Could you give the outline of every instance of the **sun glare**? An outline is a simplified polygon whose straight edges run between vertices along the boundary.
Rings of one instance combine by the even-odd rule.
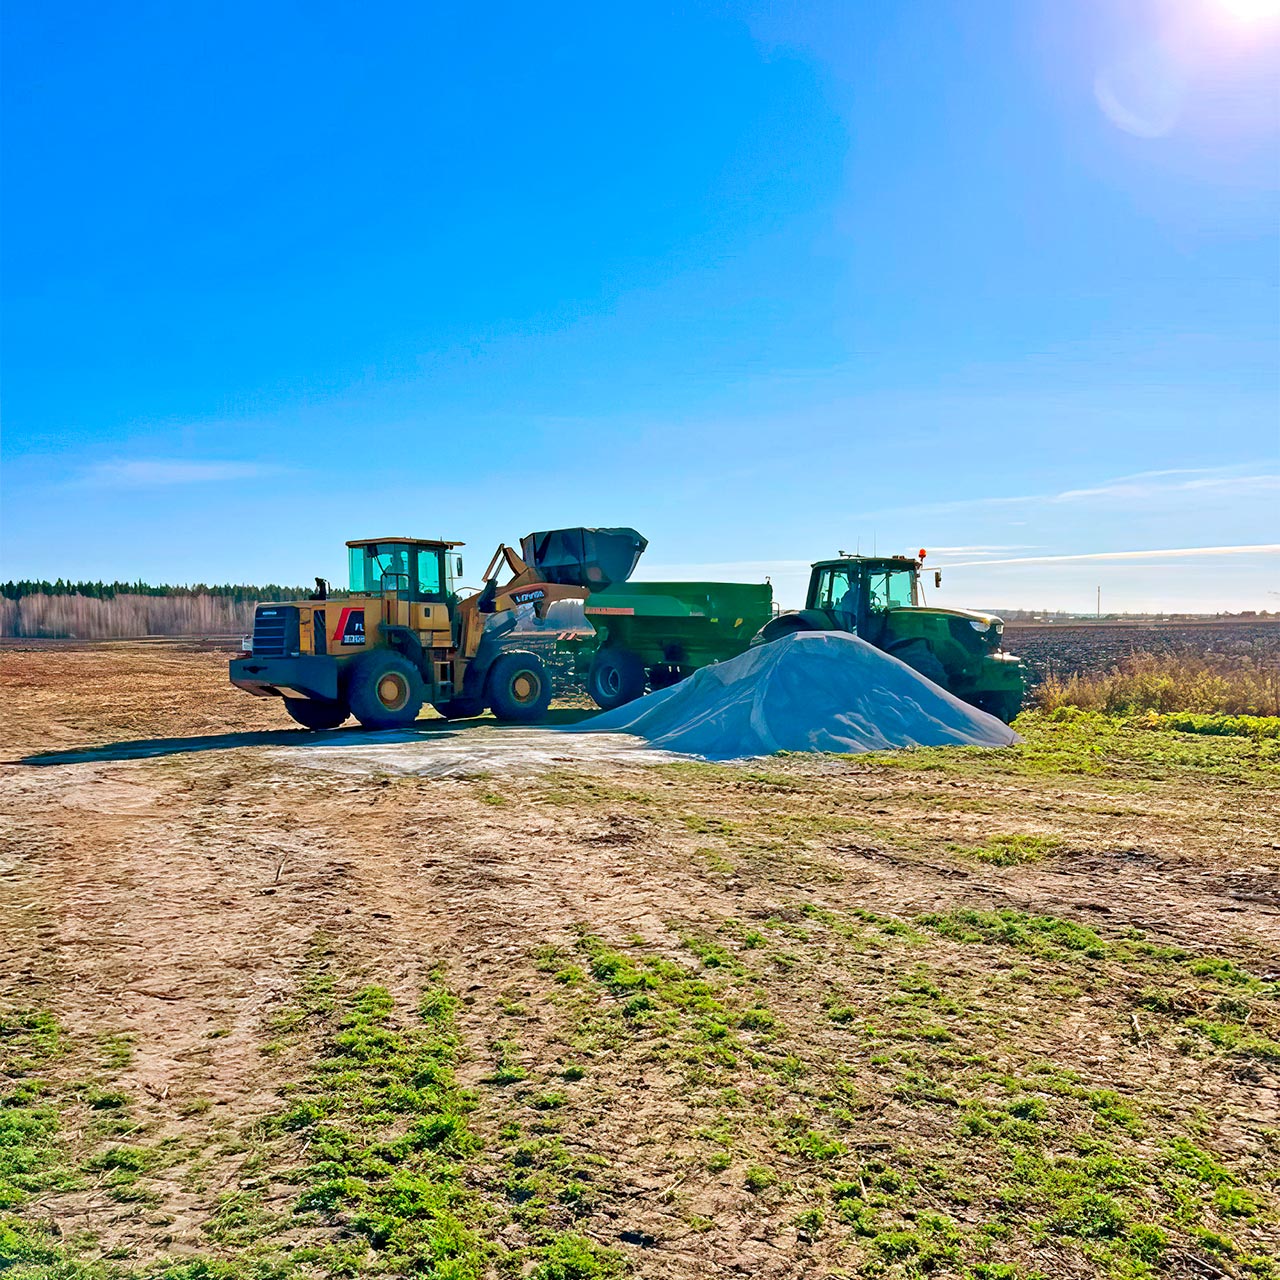
[[[1280,19],[1280,0],[1211,0],[1211,8],[1231,21],[1243,25],[1256,25]]]

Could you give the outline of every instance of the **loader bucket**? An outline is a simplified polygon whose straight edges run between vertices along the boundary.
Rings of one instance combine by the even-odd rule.
[[[647,545],[647,539],[631,528],[585,528],[580,527],[532,533],[521,539],[521,556],[546,582],[598,590],[628,579]]]

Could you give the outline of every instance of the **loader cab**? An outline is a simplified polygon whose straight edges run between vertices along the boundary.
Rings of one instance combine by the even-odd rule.
[[[449,603],[454,600],[454,557],[449,553],[463,543],[402,538],[386,538],[348,542],[349,590],[352,595],[368,596],[393,594],[401,601],[428,603]]]
[[[875,558],[851,556],[815,564],[812,569],[806,608],[828,612],[842,628],[856,633],[877,644],[886,628],[888,610],[913,607],[917,602],[918,562],[902,557]]]

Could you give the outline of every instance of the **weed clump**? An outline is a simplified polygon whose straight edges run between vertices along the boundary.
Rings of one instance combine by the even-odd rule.
[[[1152,727],[1174,728],[1187,732],[1240,732],[1240,726],[1229,728],[1221,717],[1280,717],[1280,668],[1260,656],[1190,655],[1171,656],[1137,653],[1127,657],[1103,674],[1075,673],[1065,678],[1050,675],[1032,694],[1035,706],[1046,713],[1068,707],[1120,716],[1150,712],[1167,716],[1171,722]],[[1274,731],[1266,727],[1264,736],[1280,736],[1280,718]]]

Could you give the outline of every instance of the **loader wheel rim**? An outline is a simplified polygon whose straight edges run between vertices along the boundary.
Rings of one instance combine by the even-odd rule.
[[[609,666],[602,670],[600,677],[600,683],[604,692],[611,696],[615,696],[621,692],[621,678],[620,673],[615,667]]]
[[[522,705],[526,705],[536,701],[540,691],[540,683],[536,675],[529,671],[519,671],[513,678],[511,684],[511,693],[513,698]]]
[[[387,711],[398,711],[408,704],[410,692],[408,681],[398,672],[386,672],[380,678],[377,685],[377,697]]]

